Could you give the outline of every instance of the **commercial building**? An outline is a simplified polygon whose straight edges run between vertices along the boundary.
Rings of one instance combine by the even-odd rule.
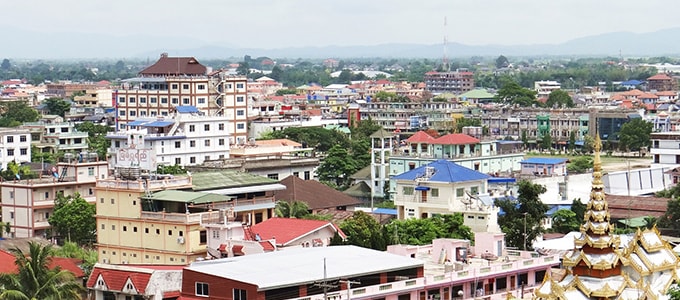
[[[89,147],[87,142],[88,136],[88,132],[80,132],[75,129],[75,124],[70,122],[64,122],[60,116],[51,116],[54,118],[49,118],[49,116],[43,116],[43,120],[36,122],[29,122],[25,123],[20,127],[30,131],[31,139],[31,144],[43,152],[52,153],[66,152],[79,153],[83,151],[87,151]]]
[[[171,115],[152,118],[140,118],[121,126],[125,128],[107,134],[107,138],[112,140],[111,147],[109,152],[112,157],[111,162],[120,165],[129,164],[126,154],[129,148],[135,148],[131,151],[146,153],[149,157],[155,156],[156,163],[163,165],[176,165],[185,166],[200,165],[205,161],[229,158],[229,140],[230,136],[228,130],[230,119],[225,116],[208,116],[193,106],[176,106]]]
[[[113,92],[116,100],[118,125],[127,124],[139,118],[163,116],[169,116],[177,106],[194,106],[209,116],[223,116],[227,118],[226,131],[229,135],[229,144],[245,143],[247,139],[247,111],[248,107],[247,80],[246,76],[235,76],[224,70],[213,71],[201,64],[194,57],[170,57],[164,52],[158,61],[152,65],[139,72],[138,77],[125,79],[120,89]]]
[[[549,97],[550,93],[561,88],[561,86],[559,82],[555,81],[538,81],[534,82],[534,89],[537,93],[537,98],[545,98]]]
[[[455,71],[442,72],[432,71],[425,73],[424,78],[426,86],[426,90],[435,94],[442,93],[446,93],[461,94],[470,91],[475,88],[474,73],[466,70],[457,70]]]
[[[66,196],[79,193],[81,197],[91,203],[95,203],[95,188],[97,180],[106,180],[109,174],[107,161],[98,161],[96,153],[82,154],[78,157],[67,152],[63,162],[59,162],[51,171],[54,175],[48,176],[42,176],[36,179],[24,179],[0,182],[0,193],[2,197],[2,222],[9,222],[11,226],[11,236],[19,238],[34,237],[52,238],[47,234],[50,227],[48,220],[54,209],[55,200],[60,193]]]

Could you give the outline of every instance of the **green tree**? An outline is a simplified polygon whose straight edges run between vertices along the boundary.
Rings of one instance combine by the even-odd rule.
[[[0,115],[0,127],[16,127],[26,122],[36,122],[39,118],[39,113],[25,102],[21,101],[15,101],[11,102],[7,102],[0,104],[0,111],[3,111]]]
[[[505,82],[499,90],[498,90],[496,98],[499,102],[507,104],[517,105],[525,107],[529,107],[536,104],[536,105],[540,104],[536,101],[536,92],[532,90],[524,88],[515,81],[513,80],[505,81]]]
[[[175,175],[186,174],[187,170],[182,166],[177,164],[173,165],[158,165],[157,168],[157,173],[160,174],[170,174]]]
[[[589,169],[593,168],[593,161],[591,157],[589,156],[582,156],[578,157],[575,157],[569,160],[569,162],[567,166],[567,169],[569,173],[583,173],[588,172]]]
[[[59,247],[53,249],[52,254],[57,257],[61,257],[78,259],[82,261],[82,264],[79,266],[83,269],[86,278],[89,276],[94,266],[98,261],[98,255],[96,250],[85,247],[82,247],[76,243],[72,242],[65,242],[63,246]]]
[[[521,140],[523,144],[524,147],[526,148],[528,145],[529,139],[528,141],[527,131],[528,130],[524,129],[521,134]]]
[[[293,201],[291,202],[283,200],[279,200],[281,201],[277,201],[275,208],[275,213],[277,217],[286,218],[290,218],[305,219],[310,213],[308,205],[304,202],[298,201]]]
[[[9,180],[30,179],[37,178],[37,174],[32,172],[29,166],[25,165],[19,165],[14,161],[10,161],[7,165],[5,170],[0,171],[0,176],[5,180]]]
[[[45,109],[47,110],[49,114],[62,116],[62,118],[65,117],[65,113],[69,111],[71,105],[67,100],[60,98],[54,97],[43,100],[43,104],[45,105]]]
[[[4,70],[5,71],[9,70],[11,66],[9,59],[5,58],[0,65],[0,69]]]
[[[289,139],[303,144],[309,147],[314,147],[316,151],[325,152],[330,150],[334,145],[338,145],[346,149],[350,147],[349,139],[346,134],[343,133],[336,130],[330,130],[320,127],[289,127],[283,130],[270,132],[272,133],[266,137],[276,139]]]
[[[355,161],[346,148],[337,145],[332,147],[317,169],[317,173],[319,177],[319,180],[341,190],[346,189],[349,185],[351,180],[350,176],[355,173],[358,169]]]
[[[642,149],[651,145],[650,135],[653,129],[653,124],[641,118],[635,118],[623,124],[619,132],[619,149],[623,151],[642,151]]]
[[[496,200],[495,205],[499,207],[505,214],[499,216],[498,223],[502,230],[506,235],[506,241],[509,247],[516,247],[520,249],[531,249],[531,244],[540,234],[544,232],[541,222],[548,210],[547,205],[543,204],[539,198],[540,195],[546,192],[545,186],[539,184],[535,184],[527,180],[519,181],[518,196],[517,201],[506,198]]]
[[[372,119],[368,118],[369,119],[361,120],[355,124],[356,126],[350,128],[351,134],[351,139],[369,139],[372,134],[383,128]],[[369,143],[370,145],[370,140]]]
[[[572,97],[565,91],[559,89],[551,92],[545,104],[546,106],[551,108],[555,107],[559,108],[564,107],[574,107],[574,103]]]
[[[279,81],[282,77],[283,71],[281,67],[277,65],[273,67],[271,73],[267,76],[277,81]]]
[[[673,284],[669,289],[667,294],[670,296],[669,300],[680,300],[680,284]]]
[[[88,145],[90,150],[96,152],[98,155],[99,159],[104,160],[107,158],[107,152],[111,145],[111,140],[106,138],[106,134],[111,131],[114,131],[111,127],[90,122],[84,122],[75,125],[75,129],[80,132],[88,132]]]
[[[29,253],[25,254],[18,248],[14,248],[10,250],[15,257],[15,263],[18,269],[18,273],[14,274],[0,274],[0,284],[3,288],[0,292],[0,299],[20,299],[24,300],[43,299],[81,299],[81,295],[84,291],[82,284],[75,279],[74,274],[67,270],[63,270],[58,267],[53,269],[48,268],[52,255],[52,245],[43,246],[35,242],[29,242]]]
[[[668,201],[667,209],[663,216],[658,219],[658,223],[660,227],[668,229],[673,230],[676,234],[680,232],[680,198],[676,197]]]
[[[542,149],[551,149],[552,147],[552,138],[549,132],[542,136],[541,144],[540,144]]]
[[[578,219],[576,215],[572,210],[566,209],[560,209],[553,214],[552,219],[552,227],[553,231],[561,233],[568,233],[572,231],[578,231],[580,227],[581,223]]]
[[[236,71],[238,75],[246,75],[250,74],[250,67],[248,62],[247,61],[245,62],[241,62],[237,68]]]
[[[585,213],[587,209],[587,208],[586,204],[582,203],[579,197],[578,199],[573,199],[571,206],[571,210],[576,214],[576,217],[579,222],[583,222]]]
[[[279,89],[281,90],[277,90],[275,94],[278,96],[289,95],[293,95],[297,94],[297,90],[295,89]]]
[[[455,132],[458,133],[462,133],[463,128],[471,126],[476,127],[480,127],[482,126],[480,118],[456,118],[455,121]]]
[[[575,131],[571,131],[570,134],[569,139],[568,150],[573,152],[576,141],[576,133]]]
[[[341,223],[340,228],[347,235],[346,244],[359,246],[361,247],[384,251],[387,245],[385,241],[382,226],[371,216],[361,211],[355,211],[352,216]]]
[[[65,196],[60,192],[55,199],[54,213],[49,218],[49,222],[55,232],[59,235],[63,237],[68,241],[76,242],[77,244],[82,245],[94,240],[96,229],[96,221],[95,216],[96,212],[95,205],[89,203],[85,200],[77,192],[73,195]]]
[[[584,138],[584,144],[582,148],[582,152],[585,153],[592,153],[594,150],[594,145],[595,141],[592,135],[585,135]]]

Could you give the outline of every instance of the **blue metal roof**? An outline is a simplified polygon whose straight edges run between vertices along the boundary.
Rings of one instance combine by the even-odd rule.
[[[381,208],[377,208],[373,210],[374,215],[375,214],[394,215],[396,216],[397,214],[397,209]]]
[[[178,106],[174,108],[176,109],[178,113],[197,113],[200,111],[194,106]]]
[[[144,127],[165,127],[174,124],[174,121],[155,121],[141,125]]]
[[[620,85],[627,86],[634,86],[642,84],[644,82],[637,80],[630,80],[622,82],[621,81]]]
[[[529,158],[519,162],[521,163],[519,164],[548,164],[553,165],[563,163],[567,161],[567,159],[563,158],[543,158],[536,157],[532,158]]]
[[[431,167],[434,168],[434,174],[429,177],[428,181],[439,182],[459,182],[479,180],[485,180],[490,177],[489,175],[467,168],[446,160],[438,160],[428,164],[392,177],[393,179],[414,180],[424,177],[427,167]]]
[[[143,124],[152,122],[152,120],[135,120],[131,122],[129,122],[125,125],[127,126],[138,126]]]
[[[489,184],[490,183],[512,183],[516,182],[516,179],[514,178],[509,178],[495,177],[491,177],[487,180]]]

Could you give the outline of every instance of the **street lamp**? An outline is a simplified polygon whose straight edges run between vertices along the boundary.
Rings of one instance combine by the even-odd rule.
[[[526,251],[527,227],[527,212],[525,212],[523,213],[524,217],[524,230],[523,239],[524,237],[523,246],[523,250]]]

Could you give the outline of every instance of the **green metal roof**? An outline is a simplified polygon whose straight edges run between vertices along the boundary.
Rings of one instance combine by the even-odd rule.
[[[256,175],[248,173],[224,170],[226,171],[208,172],[201,172],[192,174],[193,191],[200,191],[238,187],[270,184],[277,183],[279,181]]]
[[[618,222],[622,224],[629,226],[627,227],[638,228],[647,226],[647,224],[646,216],[641,217],[638,217],[626,219],[619,220]]]
[[[370,197],[371,193],[371,189],[364,181],[360,181],[360,182],[354,185],[351,186],[346,190],[342,192],[346,194],[353,197]]]
[[[370,138],[384,138],[393,137],[396,135],[393,133],[391,133],[381,128],[381,129],[377,131],[370,135]]]
[[[493,98],[496,96],[493,94],[488,92],[487,90],[483,89],[474,89],[472,90],[467,92],[460,95],[459,97],[461,98],[480,99],[484,99]]]
[[[348,127],[340,126],[336,124],[332,124],[328,125],[324,128],[331,130],[335,130],[346,134],[350,134],[351,132],[351,131]]]
[[[180,202],[185,203],[200,204],[220,202],[225,202],[231,199],[231,197],[212,193],[198,192],[185,191],[171,190],[164,190],[151,194],[153,195],[143,198],[148,200],[161,201]]]

